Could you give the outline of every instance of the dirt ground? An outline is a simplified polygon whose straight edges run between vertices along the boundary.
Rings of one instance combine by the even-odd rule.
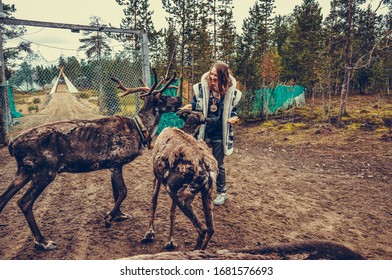
[[[372,132],[360,130],[344,136],[340,131],[331,126],[311,127],[299,133],[280,134],[255,124],[238,124],[235,133],[235,153],[226,159],[229,200],[223,205],[214,208],[215,233],[207,250],[256,248],[260,246],[301,241],[325,240],[344,245],[370,259],[379,260],[383,259],[392,260],[392,143],[382,140]],[[34,248],[32,236],[22,213],[16,203],[24,191],[15,196],[0,215],[0,259],[77,260],[109,260],[144,254],[162,253],[168,236],[170,203],[169,196],[163,191],[160,195],[156,219],[156,241],[148,245],[140,242],[147,229],[152,185],[151,151],[146,149],[143,154],[124,168],[124,178],[128,188],[128,195],[122,206],[123,211],[131,215],[130,219],[115,223],[108,230],[104,225],[103,216],[113,205],[109,172],[105,170],[82,174],[60,174],[35,203],[34,212],[43,235],[58,243],[58,250],[45,252]],[[181,213],[177,212],[175,239],[179,246],[178,250],[189,251],[193,249],[197,235],[192,225]],[[29,120],[42,121],[53,121],[66,105],[73,114],[67,118],[92,118],[95,114],[85,111],[85,106],[79,107],[63,101],[58,108],[49,102],[48,107]],[[4,191],[16,172],[16,163],[4,146],[0,151],[0,194]],[[194,204],[200,205],[199,197]],[[303,137],[303,141],[292,141]]]

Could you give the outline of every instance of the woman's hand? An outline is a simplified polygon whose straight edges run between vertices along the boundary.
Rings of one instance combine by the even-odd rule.
[[[233,117],[232,117],[228,119],[228,123],[232,124],[236,124],[241,120],[237,117],[239,116],[235,116]]]
[[[179,109],[181,110],[192,110],[192,104],[188,104],[184,105],[184,106]]]

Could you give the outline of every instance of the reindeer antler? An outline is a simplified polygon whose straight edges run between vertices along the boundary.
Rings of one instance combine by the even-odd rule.
[[[125,92],[120,95],[122,97],[123,97],[129,94],[134,93],[142,92],[146,92],[150,89],[146,86],[133,88],[126,88],[122,83],[122,82],[115,78],[111,78],[111,80],[112,80],[118,84],[118,88],[123,90]]]
[[[117,83],[119,89],[121,89],[125,92],[119,96],[123,97],[129,94],[134,93],[140,93],[138,92],[144,93],[139,96],[142,98],[152,94],[156,95],[161,93],[168,88],[178,88],[174,86],[170,86],[171,82],[175,79],[176,75],[176,71],[173,71],[173,73],[169,80],[167,81],[161,89],[157,90],[155,89],[158,88],[164,83],[164,79],[162,79],[158,84],[157,79],[158,81],[157,76],[158,76],[155,68],[152,69],[153,72],[154,78],[154,84],[150,87],[148,87],[146,83],[141,79],[139,80],[143,85],[142,87],[130,88],[126,88],[122,83],[122,82],[115,78],[110,79]]]
[[[173,71],[173,73],[171,77],[169,79],[164,85],[163,87],[158,90],[154,90],[153,93],[155,95],[160,94],[165,90],[168,88],[178,88],[170,85],[175,78],[177,73],[175,72],[177,71]],[[164,83],[164,79],[162,79],[159,83],[156,88],[157,88],[163,84]]]

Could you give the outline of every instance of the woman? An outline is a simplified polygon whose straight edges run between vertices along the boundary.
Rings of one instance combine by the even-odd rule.
[[[198,139],[204,139],[208,145],[212,148],[212,152],[218,163],[219,171],[217,179],[217,196],[213,203],[216,205],[222,205],[228,197],[226,185],[226,173],[224,163],[224,159],[225,155],[231,155],[233,151],[233,124],[238,123],[239,119],[237,115],[237,105],[240,100],[242,93],[236,89],[236,81],[231,72],[227,64],[220,62],[213,65],[209,72],[205,73],[201,78],[201,82],[193,86],[194,94],[193,102],[182,107],[190,110],[201,111],[208,119],[207,124],[201,127],[197,136]]]

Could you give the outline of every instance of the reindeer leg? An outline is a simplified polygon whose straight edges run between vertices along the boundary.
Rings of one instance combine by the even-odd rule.
[[[120,209],[120,207],[123,201],[127,195],[127,189],[125,185],[122,173],[122,166],[115,168],[111,169],[112,175],[111,173],[111,178],[113,194],[115,202],[115,204],[112,210],[106,214],[104,218],[105,220],[105,225],[108,229],[109,228],[113,219],[117,219],[121,220],[126,219],[130,217],[128,214],[123,214]]]
[[[184,191],[183,187],[180,191],[176,192],[170,192],[170,196],[181,210],[190,220],[192,222],[198,233],[198,239],[195,247],[194,250],[200,250],[201,248],[202,242],[204,239],[207,232],[206,228],[200,220],[193,208],[192,204],[195,194]],[[180,192],[180,197],[179,195]]]
[[[149,226],[149,230],[145,233],[144,237],[142,240],[143,243],[151,242],[155,239],[154,224],[155,215],[157,206],[159,191],[160,191],[161,183],[162,182],[155,178],[154,179],[154,191],[151,204],[152,211],[151,214]]]
[[[214,233],[213,214],[212,209],[213,209],[212,196],[213,185],[211,183],[208,188],[202,190],[202,198],[203,208],[207,229],[207,233],[206,237],[201,245],[201,250],[205,250],[211,238]]]
[[[113,171],[112,174],[112,178],[111,176],[113,193],[115,204],[119,197],[119,193],[118,184],[123,184],[126,189],[122,174],[122,166],[120,169],[121,174],[120,175],[119,174],[120,178],[117,178],[117,174],[116,176],[113,176]],[[115,219],[117,221],[121,221],[125,219],[129,219],[130,217],[130,215],[128,214],[122,213],[121,209],[119,206]],[[125,197],[127,192],[127,191],[125,188]],[[116,182],[119,180],[120,180],[118,183]],[[125,198],[124,196],[123,201]]]
[[[57,248],[57,244],[50,240],[46,240],[42,235],[37,225],[32,209],[34,202],[47,186],[53,181],[57,174],[56,172],[44,170],[39,174],[33,176],[31,185],[21,199],[19,199],[18,204],[22,211],[31,230],[34,237],[35,247],[47,250],[52,250]]]
[[[176,206],[177,206],[173,199],[172,202],[170,214],[170,225],[169,240],[167,244],[165,245],[165,249],[170,250],[176,249],[178,247],[174,242],[174,228],[175,218]]]
[[[19,169],[18,170],[15,177],[9,185],[6,190],[0,197],[0,214],[4,208],[12,197],[30,181],[32,177],[32,175],[28,173],[25,173]]]

